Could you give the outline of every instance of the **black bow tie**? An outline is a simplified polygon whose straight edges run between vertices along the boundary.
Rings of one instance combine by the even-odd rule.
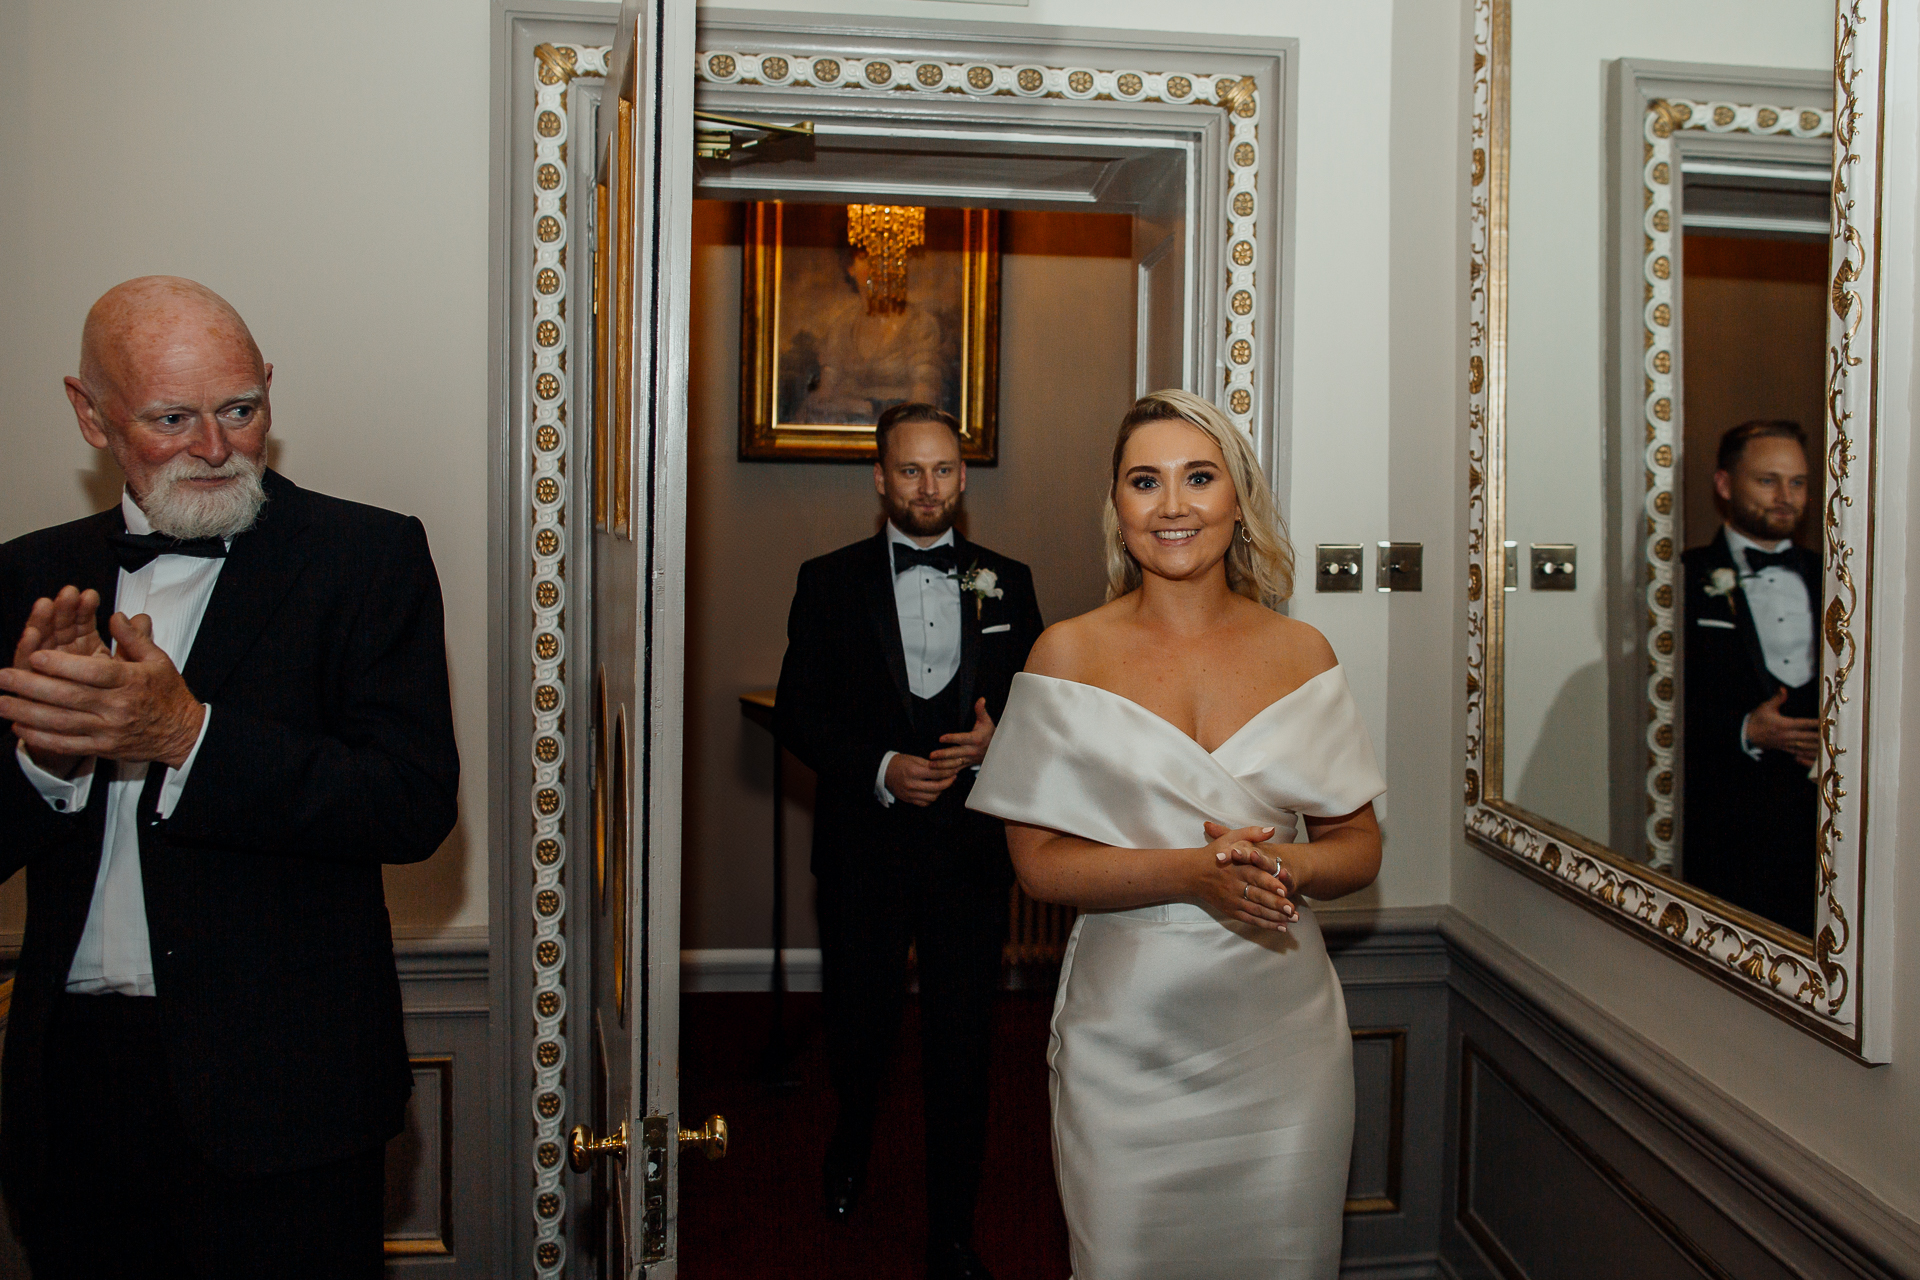
[[[1770,552],[1751,547],[1744,550],[1744,554],[1750,575],[1757,575],[1769,567],[1775,566],[1797,571],[1799,557],[1795,549],[1790,547],[1777,552]]]
[[[181,540],[160,533],[136,534],[122,532],[108,536],[108,540],[119,563],[129,572],[136,572],[161,555],[182,555],[213,559],[223,558],[228,554],[225,540],[215,537]]]
[[[924,549],[893,542],[891,546],[893,561],[893,571],[896,576],[918,566],[925,566],[949,574],[957,570],[957,555],[952,545],[938,546]]]

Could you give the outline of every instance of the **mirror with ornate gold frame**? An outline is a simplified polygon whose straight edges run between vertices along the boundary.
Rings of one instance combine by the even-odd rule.
[[[1678,400],[1675,363],[1642,335],[1616,362],[1633,393],[1634,456],[1614,469],[1646,478],[1648,530],[1635,518],[1616,541],[1644,554],[1646,582],[1628,581],[1628,611],[1602,598],[1601,641],[1610,645],[1623,701],[1633,705],[1625,752],[1615,733],[1592,816],[1577,822],[1528,794],[1507,760],[1509,690],[1544,649],[1534,632],[1511,633],[1517,541],[1509,516],[1543,508],[1537,411],[1529,404],[1510,426],[1509,360],[1536,358],[1542,346],[1529,312],[1523,343],[1508,343],[1515,268],[1529,270],[1528,297],[1540,298],[1544,256],[1534,244],[1510,262],[1511,229],[1538,215],[1549,166],[1514,167],[1514,0],[1475,0],[1470,191],[1466,834],[1470,842],[1797,1025],[1866,1061],[1886,1061],[1889,1030],[1884,976],[1867,962],[1869,900],[1886,867],[1869,868],[1867,764],[1874,501],[1880,219],[1885,10],[1862,0],[1838,0],[1833,28],[1831,88],[1809,93],[1805,74],[1783,78],[1780,99],[1799,93],[1793,113],[1700,90],[1624,108],[1649,133],[1626,140],[1633,176],[1674,131],[1693,124],[1726,132],[1832,141],[1823,421],[1812,452],[1823,585],[1816,609],[1818,751],[1812,771],[1817,795],[1817,867],[1808,888],[1817,902],[1811,935],[1783,927],[1668,874],[1661,805],[1672,778],[1673,719],[1660,722],[1660,699],[1674,696],[1658,665],[1676,646],[1676,624],[1651,605],[1678,547],[1648,531],[1677,499],[1656,503],[1658,485],[1673,489],[1674,424],[1656,406]],[[1622,237],[1634,240],[1635,271],[1622,288],[1654,314],[1672,262],[1655,248],[1676,230],[1664,205],[1635,181]],[[1621,93],[1626,58],[1662,53],[1653,49],[1594,47],[1593,102]],[[1600,170],[1609,139],[1572,127],[1563,136],[1577,163]],[[1568,718],[1569,735],[1609,741],[1604,674],[1596,714]],[[1575,235],[1562,248],[1559,262],[1604,261],[1612,245],[1578,243]],[[1583,314],[1567,329],[1579,336],[1572,359],[1601,363],[1582,343],[1605,325]],[[1549,7],[1519,0],[1522,20],[1545,24]],[[1525,487],[1509,494],[1516,457],[1526,459]],[[1603,546],[1595,545],[1580,573],[1599,573]],[[1542,68],[1522,66],[1522,86],[1538,86]],[[1640,466],[1638,431],[1644,426],[1647,462]],[[1594,394],[1570,379],[1564,395]]]

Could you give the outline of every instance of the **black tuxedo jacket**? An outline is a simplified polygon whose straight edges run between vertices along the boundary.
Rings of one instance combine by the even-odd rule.
[[[1685,582],[1683,874],[1688,881],[1770,919],[1810,934],[1814,907],[1815,788],[1805,769],[1787,753],[1766,749],[1757,761],[1739,747],[1744,717],[1783,687],[1768,669],[1744,589],[1717,596],[1707,592],[1716,570],[1739,571],[1723,533],[1682,555]],[[1795,568],[1805,581],[1816,620],[1815,655],[1822,571],[1818,554],[1797,546]],[[1817,716],[1816,679],[1790,695],[1781,713],[1794,716]]]
[[[174,1097],[184,1123],[209,1161],[239,1174],[303,1168],[377,1146],[399,1131],[411,1083],[380,865],[427,859],[454,825],[458,772],[445,659],[441,594],[422,525],[415,519],[305,491],[269,471],[260,523],[234,540],[182,673],[193,694],[211,708],[211,720],[174,813],[160,821],[148,805],[138,820],[145,903]],[[98,775],[82,812],[54,813],[15,764],[10,733],[0,765],[0,879],[25,868],[30,905],[0,1077],[0,1168],[15,1204],[31,1194],[44,1143],[58,1139],[59,1119],[44,1108],[43,1044],[88,912],[101,854],[108,778]],[[100,591],[104,635],[119,568],[105,539],[124,528],[119,507],[82,520],[26,535],[0,548],[0,633],[11,647],[34,600],[70,584]]]
[[[803,564],[790,612],[786,650],[776,699],[775,724],[777,739],[818,774],[812,865],[816,875],[858,866],[896,842],[911,823],[946,822],[957,836],[996,849],[995,875],[1010,883],[1011,870],[999,821],[963,809],[974,775],[966,770],[934,805],[923,811],[902,802],[883,807],[873,791],[881,760],[888,751],[909,750],[913,735],[912,702],[898,620],[890,555],[885,532]],[[1021,670],[1043,627],[1028,567],[956,536],[957,563],[962,573],[977,567],[994,572],[1002,597],[981,599],[962,593],[962,657],[956,674],[958,731],[972,727],[974,700],[983,697],[996,722],[1003,711],[1013,676]]]

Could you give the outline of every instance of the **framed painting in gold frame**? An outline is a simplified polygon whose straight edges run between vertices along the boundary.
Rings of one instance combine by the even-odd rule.
[[[874,423],[887,406],[911,400],[930,402],[954,414],[962,428],[962,454],[967,462],[991,465],[997,460],[999,273],[999,214],[994,210],[831,205],[759,202],[746,205],[743,244],[740,459],[868,461],[875,456]]]

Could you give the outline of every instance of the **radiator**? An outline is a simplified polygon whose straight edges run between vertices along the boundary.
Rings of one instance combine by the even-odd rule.
[[[1066,943],[1077,913],[1070,907],[1037,902],[1026,896],[1017,883],[1009,888],[1009,926],[1003,961],[1010,968],[1024,968],[1030,966],[1056,966],[1061,963]]]

